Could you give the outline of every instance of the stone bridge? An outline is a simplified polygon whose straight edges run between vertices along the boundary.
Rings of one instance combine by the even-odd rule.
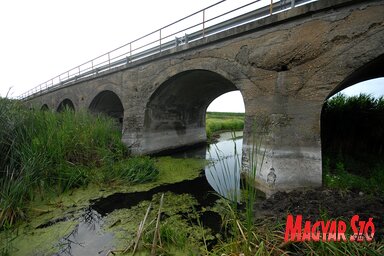
[[[123,140],[134,155],[150,154],[200,143],[206,141],[205,116],[208,105],[219,96],[227,92],[238,90],[242,93],[245,106],[245,121],[243,151],[243,165],[246,171],[252,169],[257,158],[258,165],[256,181],[260,189],[268,193],[296,188],[322,186],[322,159],[320,129],[320,119],[323,103],[331,95],[355,83],[384,75],[384,0],[320,0],[298,7],[221,32],[209,37],[180,45],[134,62],[57,87],[23,99],[34,107],[60,111],[65,106],[77,109],[88,109],[94,112],[103,112],[119,119],[122,125]],[[274,172],[273,181],[266,177]],[[256,151],[253,145],[261,145]]]

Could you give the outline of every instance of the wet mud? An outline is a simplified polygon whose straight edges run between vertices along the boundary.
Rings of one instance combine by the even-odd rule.
[[[316,190],[294,191],[288,193],[284,192],[279,192],[267,199],[257,203],[255,212],[258,218],[269,217],[273,217],[285,222],[288,213],[294,215],[302,215],[304,220],[310,220],[312,223],[318,220],[321,220],[341,218],[349,222],[354,215],[359,215],[360,219],[368,221],[372,217],[376,232],[374,236],[376,240],[384,241],[384,199],[378,195],[371,195],[363,194],[358,191],[346,191],[324,188],[320,188]]]

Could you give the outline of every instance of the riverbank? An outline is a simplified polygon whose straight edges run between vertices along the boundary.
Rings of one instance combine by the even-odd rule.
[[[383,201],[380,196],[383,186],[379,183],[383,168],[377,169],[377,177],[352,177],[341,163],[330,162],[324,169],[324,188],[318,190],[296,191],[289,193],[279,193],[268,199],[261,198],[262,194],[240,182],[241,152],[241,134],[226,133],[216,143],[205,148],[193,149],[193,153],[184,152],[170,157],[127,157],[128,151],[121,147],[120,134],[113,121],[103,116],[97,117],[83,113],[65,112],[61,114],[29,111],[16,106],[14,110],[5,104],[0,110],[2,152],[12,152],[12,154],[3,154],[1,160],[1,183],[9,185],[1,187],[0,216],[4,221],[0,233],[0,255],[109,255],[114,254],[131,255],[135,249],[138,255],[149,255],[153,247],[159,254],[174,255],[310,255],[384,255],[384,242],[382,236]],[[288,243],[284,241],[285,222],[288,214],[302,214],[304,219],[318,220],[350,218],[351,214],[359,214],[366,219],[372,217],[377,231],[374,241],[369,243],[356,243],[310,242]],[[100,120],[108,125],[98,124]]]
[[[214,112],[207,112],[206,117],[206,131],[208,142],[214,142],[218,137],[220,133],[229,131],[242,131],[244,127],[244,121],[245,113],[236,113]]]

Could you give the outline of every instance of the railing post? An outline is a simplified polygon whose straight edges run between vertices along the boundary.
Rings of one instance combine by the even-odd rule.
[[[273,9],[273,0],[271,0],[270,7],[270,15],[272,15]]]
[[[108,69],[110,69],[110,52],[108,52]]]
[[[132,53],[132,42],[129,43],[130,48],[129,57],[130,55],[130,59],[131,61]]]
[[[80,75],[81,71],[80,70],[80,66],[78,66],[78,75]]]
[[[159,29],[159,37],[160,35],[159,43],[160,45],[159,44],[160,50],[161,53],[162,49],[162,36],[161,29]]]
[[[202,29],[203,33],[203,39],[205,36],[205,8],[203,11],[203,21],[202,26],[203,24],[203,31]]]
[[[291,0],[291,8],[294,8],[295,6],[295,0]]]

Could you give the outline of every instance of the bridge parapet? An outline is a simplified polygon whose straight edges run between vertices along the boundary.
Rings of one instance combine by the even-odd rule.
[[[317,1],[318,0],[281,0],[265,6],[259,6],[261,0],[251,1],[246,4],[229,9],[223,7],[225,0],[214,4],[145,35],[95,58],[58,75],[18,96],[18,99],[27,100],[32,98],[86,79],[92,79],[118,69],[128,67],[135,62],[143,61],[157,54],[166,53],[161,56],[172,53],[171,49],[177,51],[181,46],[204,39],[208,38],[222,32],[293,8]],[[208,13],[213,13],[213,15],[208,16]]]

